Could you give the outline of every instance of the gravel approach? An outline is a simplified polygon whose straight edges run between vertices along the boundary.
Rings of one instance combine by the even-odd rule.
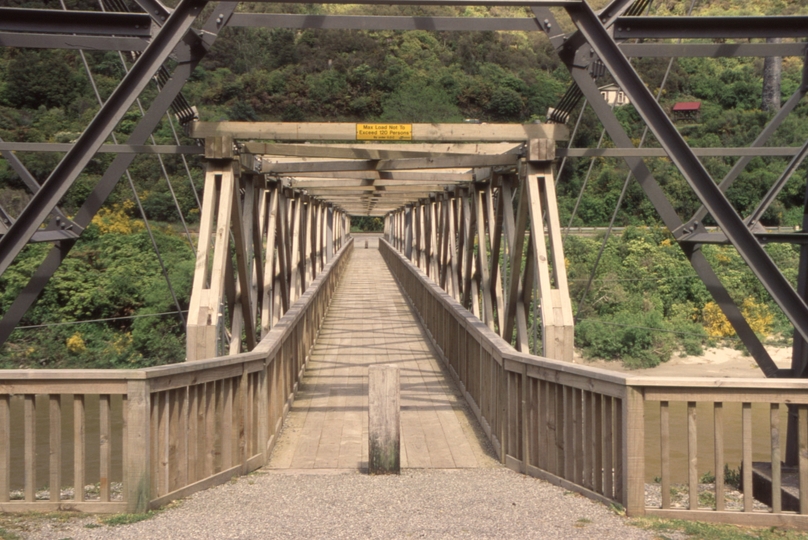
[[[370,476],[359,471],[331,470],[262,470],[229,483],[196,494],[148,520],[129,525],[99,527],[97,516],[61,522],[43,519],[38,530],[23,534],[22,538],[61,539],[202,539],[304,538],[312,539],[360,538],[364,539],[525,538],[638,539],[655,538],[654,533],[636,528],[605,506],[545,482],[518,474],[503,467],[483,469],[407,469],[399,476]]]

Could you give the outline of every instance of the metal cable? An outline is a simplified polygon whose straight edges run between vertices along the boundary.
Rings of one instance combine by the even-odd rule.
[[[72,321],[34,325],[20,326],[16,327],[17,330],[43,328],[78,325],[92,323],[109,322],[121,320],[128,320],[152,317],[157,317],[177,314],[176,310],[175,311],[165,312],[150,314],[140,314],[136,315],[115,317],[95,319],[88,320]],[[181,313],[186,313],[189,311],[186,310]]]
[[[566,241],[567,236],[570,234],[570,230],[580,204],[582,200],[582,196],[590,178],[596,160],[593,156],[590,161],[589,167],[583,183],[581,187],[573,209],[562,241]],[[598,141],[597,148],[600,148],[604,139],[606,131],[604,127],[602,130]]]
[[[584,98],[584,102],[580,111],[574,127],[569,139],[568,149],[572,147],[573,142],[579,128],[584,113],[588,102]],[[560,164],[557,170],[555,184],[557,188],[565,165],[568,158],[569,157],[565,155],[562,159]]]

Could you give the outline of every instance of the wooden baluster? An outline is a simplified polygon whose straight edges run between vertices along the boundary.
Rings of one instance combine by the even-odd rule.
[[[10,497],[10,476],[11,466],[10,462],[11,448],[10,399],[9,394],[0,395],[0,502],[8,502]]]
[[[122,406],[121,413],[122,417],[121,460],[122,466],[126,466],[129,461],[129,446],[128,441],[129,431],[129,404],[128,397],[125,393],[122,397]],[[126,499],[126,487],[125,483],[126,479],[126,472],[122,470],[122,495],[124,502]]]
[[[797,406],[798,414],[798,460],[799,482],[800,508],[799,513],[804,515],[808,513],[808,406],[804,405]]]
[[[614,484],[615,466],[613,448],[614,435],[613,426],[613,411],[614,399],[610,396],[604,396],[604,415],[603,438],[604,470],[604,495],[612,499],[617,499],[614,493]]]
[[[613,445],[614,451],[614,485],[615,499],[621,502],[625,500],[624,465],[623,459],[625,448],[624,444],[626,439],[624,429],[625,428],[623,412],[623,400],[615,397],[614,402],[614,425],[613,423],[614,439]]]
[[[180,434],[179,429],[180,412],[179,395],[180,389],[173,389],[167,392],[168,404],[168,409],[167,413],[168,421],[167,476],[167,493],[174,492],[179,486],[179,481],[178,477],[180,465],[179,449],[178,451]]]
[[[664,509],[670,508],[670,450],[669,405],[669,401],[660,401],[660,447],[661,481],[660,485],[661,493],[661,507]]]
[[[594,430],[593,413],[593,396],[591,391],[584,391],[583,395],[584,399],[583,410],[584,415],[582,419],[583,439],[583,474],[582,485],[589,489],[593,489],[593,472],[592,468],[593,460],[593,434]]]
[[[227,379],[220,382],[223,386],[222,391],[222,417],[221,438],[222,442],[221,457],[222,461],[221,470],[225,470],[233,466],[233,454],[232,450],[233,444],[233,405],[234,397],[232,379]]]
[[[24,490],[24,494],[26,502],[34,502],[36,489],[36,396],[32,394],[24,394],[24,468],[25,473]]]
[[[203,479],[212,476],[215,471],[215,462],[216,450],[215,446],[216,440],[216,414],[215,409],[216,403],[215,382],[210,382],[205,385],[205,409],[204,413],[205,427],[205,438],[203,447],[204,457]]]
[[[74,501],[81,502],[85,500],[84,488],[85,484],[85,455],[86,451],[85,434],[85,424],[86,420],[85,399],[84,395],[77,394],[73,396],[74,434]]]
[[[111,433],[110,410],[110,395],[106,394],[99,397],[99,420],[100,448],[99,452],[100,464],[100,500],[103,502],[109,502],[110,498],[110,478],[111,456]]]
[[[593,458],[594,479],[593,488],[595,492],[603,494],[603,469],[604,465],[603,446],[604,433],[603,424],[603,404],[604,396],[600,394],[595,394],[594,399],[594,410],[593,415],[594,427],[593,450],[594,460]]]
[[[753,439],[752,428],[751,403],[742,403],[742,450],[743,454],[742,461],[743,476],[742,480],[744,489],[743,504],[744,508],[744,512],[751,512],[753,508],[752,472],[753,468],[753,452],[752,443]]]
[[[179,403],[179,417],[177,443],[178,462],[177,479],[177,487],[183,487],[189,484],[188,478],[189,474],[189,442],[188,438],[189,434],[189,397],[190,387],[185,387],[177,390]]]
[[[202,432],[199,419],[199,385],[194,385],[188,387],[187,436],[187,484],[191,484],[197,481],[199,477],[198,474],[199,461],[198,446],[199,439]]]
[[[773,513],[780,513],[782,509],[781,461],[780,442],[779,415],[779,403],[770,403],[770,425],[771,447],[771,459],[772,499],[771,504]]]
[[[584,444],[583,446],[583,402],[582,391],[576,388],[572,390],[573,408],[574,413],[573,422],[573,431],[574,457],[573,474],[572,478],[575,483],[581,485],[582,481]]]
[[[169,431],[170,419],[169,391],[161,391],[159,394],[159,407],[157,444],[158,448],[158,492],[159,496],[166,495],[169,491],[169,467],[170,435]]]
[[[723,511],[725,507],[724,478],[724,437],[723,404],[720,402],[716,402],[713,407],[714,421],[714,440],[715,462],[715,487],[716,511]]]
[[[555,422],[556,454],[556,474],[560,477],[564,477],[566,466],[565,462],[566,458],[565,440],[565,426],[566,422],[565,413],[565,402],[564,398],[565,388],[559,384],[556,384]]]
[[[565,457],[564,478],[571,481],[574,481],[574,471],[576,463],[576,458],[574,430],[574,392],[573,388],[564,385],[563,389],[564,399],[564,444],[565,448],[568,453]]]
[[[57,394],[51,394],[49,397],[49,461],[50,473],[49,477],[50,489],[50,502],[59,502],[61,499],[61,486],[62,482],[61,473],[62,464],[61,455],[62,448],[61,433],[62,421],[61,400],[61,396]]]
[[[688,454],[688,509],[693,510],[698,509],[698,488],[699,482],[697,464],[698,464],[697,449],[697,431],[696,402],[687,402],[687,432]]]

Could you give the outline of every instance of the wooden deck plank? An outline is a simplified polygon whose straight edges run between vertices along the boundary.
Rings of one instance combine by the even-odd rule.
[[[335,293],[298,394],[269,463],[270,468],[366,469],[367,465],[367,368],[374,364],[394,364],[401,368],[401,463],[403,468],[449,468],[486,466],[484,457],[491,452],[469,423],[469,416],[453,382],[448,378],[417,319],[377,250],[372,248],[355,250],[343,282]]]

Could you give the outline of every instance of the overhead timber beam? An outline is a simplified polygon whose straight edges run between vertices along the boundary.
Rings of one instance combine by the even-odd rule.
[[[221,136],[230,136],[234,139],[258,139],[296,141],[353,141],[362,140],[357,134],[358,128],[372,124],[338,123],[286,123],[264,122],[194,122],[188,126],[189,137],[200,139]],[[407,138],[389,139],[393,140],[466,142],[492,142],[515,141],[522,142],[529,139],[541,139],[568,140],[568,130],[565,126],[551,124],[397,124],[401,126],[411,126],[411,135]]]

